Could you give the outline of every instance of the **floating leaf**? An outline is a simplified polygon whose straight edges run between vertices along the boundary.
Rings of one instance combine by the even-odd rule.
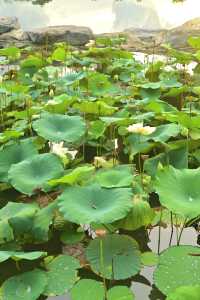
[[[42,154],[33,156],[19,163],[14,165],[10,168],[8,177],[10,182],[15,189],[25,194],[32,195],[38,191],[36,190],[43,190],[47,191],[49,187],[47,183],[50,179],[57,178],[63,174],[63,169],[62,164],[58,157],[53,154],[48,153],[46,154]]]
[[[45,272],[36,269],[32,271],[20,274],[12,277],[6,280],[3,284],[1,288],[1,299],[4,300],[12,300],[16,299],[25,300],[37,300],[41,294],[42,294],[47,283],[47,280]]]
[[[108,279],[113,279],[117,280],[124,279],[128,278],[136,274],[140,271],[141,265],[141,256],[137,242],[129,236],[123,235],[114,234],[112,235],[108,235],[101,239],[96,239],[91,241],[86,251],[86,257],[90,264],[93,271],[98,274]]]
[[[170,293],[166,300],[199,300],[200,290],[200,285],[193,286],[189,285],[190,286],[184,286],[177,288],[174,292]]]
[[[97,172],[95,179],[102,187],[110,188],[117,187],[130,187],[133,181],[133,171],[130,166],[126,165],[120,165],[113,168],[107,169],[103,169]]]
[[[168,168],[166,168],[158,173],[156,178],[155,187],[156,192],[159,194],[159,198],[162,205],[166,207],[170,210],[175,213],[180,214],[190,219],[195,217],[200,214],[200,188],[199,184],[200,174],[200,169],[185,169],[179,170],[174,168],[171,166]]]
[[[64,192],[58,199],[58,204],[60,212],[64,215],[65,219],[74,223],[81,224],[89,224],[93,222],[98,223],[110,223],[122,218],[128,213],[132,206],[131,200],[132,194],[131,189],[125,188],[108,189],[102,188],[99,185],[95,184],[94,185],[79,187],[70,187],[66,188]]]
[[[84,135],[86,130],[86,126],[83,120],[80,116],[71,116],[56,114],[55,114],[46,113],[42,114],[41,118],[34,122],[33,125],[34,130],[41,136],[46,139],[53,142],[60,142],[64,141],[70,144],[72,144],[79,143],[81,139]]]
[[[175,246],[169,248],[163,252],[162,252],[160,256],[159,261],[157,268],[154,273],[154,280],[155,284],[165,295],[169,294],[179,287],[187,285],[200,285],[200,263],[199,256],[194,255],[200,255],[200,250],[198,247],[190,246]]]
[[[142,264],[145,266],[152,266],[157,265],[158,261],[158,256],[157,254],[150,251],[148,252],[146,252],[142,253],[141,258]]]
[[[124,286],[116,286],[112,288],[108,291],[107,298],[109,300],[134,300],[135,298],[134,294],[132,292],[128,287]]]
[[[48,269],[47,276],[47,285],[43,294],[48,296],[52,296],[63,295],[68,291],[71,289],[74,284],[78,279],[77,272],[77,270],[80,266],[78,260],[77,260],[71,256],[65,255],[60,255],[58,256],[48,263],[46,265],[47,271]]]
[[[79,281],[78,282],[72,289],[70,294],[72,299],[73,300],[86,300],[93,299],[95,294],[95,300],[103,300],[104,298],[104,288],[102,283],[94,280],[88,279],[83,279]]]

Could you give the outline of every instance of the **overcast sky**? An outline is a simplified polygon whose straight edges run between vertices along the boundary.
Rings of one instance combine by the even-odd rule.
[[[131,26],[145,27],[149,28],[153,26],[170,27],[182,24],[185,21],[195,17],[200,17],[200,0],[187,0],[182,4],[172,4],[172,0],[143,0],[143,4],[134,5],[135,0],[125,0],[119,1],[113,5],[113,0],[54,0],[42,7],[37,6],[25,1],[20,2],[16,2],[13,0],[0,0],[0,15],[10,15],[19,17],[22,24],[25,29],[29,29],[32,27],[39,27],[49,25],[73,24],[89,26],[96,32],[109,32],[117,30],[117,23],[121,20],[120,30],[121,29]],[[151,9],[145,9],[138,12],[137,8],[142,6],[151,7]]]

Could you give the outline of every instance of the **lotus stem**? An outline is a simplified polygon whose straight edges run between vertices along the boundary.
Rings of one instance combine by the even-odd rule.
[[[177,245],[178,247],[180,244],[181,239],[183,232],[183,231],[187,222],[187,218],[186,217],[183,223],[183,225],[181,229],[180,234],[178,238]]]
[[[173,235],[174,231],[173,216],[173,213],[172,212],[170,213],[171,217],[171,233],[169,243],[169,248],[171,246],[172,242]]]
[[[160,254],[160,250],[161,238],[161,226],[162,216],[163,212],[161,207],[161,211],[159,223],[159,228],[158,243],[158,252],[157,250],[158,256]]]

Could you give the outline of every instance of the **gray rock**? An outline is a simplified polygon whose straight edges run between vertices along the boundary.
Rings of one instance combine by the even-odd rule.
[[[177,49],[186,50],[191,50],[187,42],[188,38],[191,36],[200,36],[200,18],[196,18],[187,22],[180,26],[175,28],[168,31],[166,37],[166,42],[171,44],[171,46]]]
[[[9,32],[13,30],[17,30],[20,29],[20,25],[17,18],[11,17],[6,17],[0,16],[0,34],[5,34],[3,33]]]
[[[82,27],[76,26],[67,25],[63,26],[53,26],[37,29],[27,32],[28,35],[30,40],[33,44],[41,44],[48,43],[63,42],[67,42],[72,45],[75,46],[82,46],[86,44],[89,40],[93,39],[93,34],[91,30],[87,27]]]
[[[128,42],[127,47],[135,51],[141,51],[149,53],[155,52],[156,53],[163,53],[164,49],[162,48],[162,44],[170,44],[173,48],[184,51],[192,51],[191,47],[188,45],[187,41],[190,36],[200,36],[200,18],[196,18],[187,22],[180,26],[169,30],[147,30],[132,28],[125,30],[124,32],[127,36]]]
[[[0,47],[7,47],[11,45],[14,45],[18,47],[22,47],[31,43],[28,40],[28,35],[20,29],[16,30],[13,30],[11,31],[0,35]]]

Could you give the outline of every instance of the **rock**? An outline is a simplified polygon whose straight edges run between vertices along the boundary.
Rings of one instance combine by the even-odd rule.
[[[67,42],[72,45],[75,46],[82,46],[86,44],[89,40],[93,39],[93,34],[91,30],[87,27],[71,26],[65,25],[63,26],[52,26],[39,29],[37,29],[27,32],[28,35],[30,40],[33,44],[39,44],[61,42]]]
[[[28,35],[20,29],[16,30],[13,30],[11,31],[0,35],[0,48],[3,47],[7,47],[11,45],[14,45],[18,47],[22,47],[26,45],[30,44],[30,41],[28,41]]]
[[[166,42],[166,35],[168,31],[166,30],[152,30],[138,29],[130,28],[126,30],[125,29],[124,33],[127,37],[127,48],[132,50],[133,51],[145,52],[150,53],[161,52],[161,45]]]
[[[11,17],[0,17],[0,34],[5,34],[3,33],[9,32],[13,30],[17,30],[20,29],[20,25],[17,18]]]
[[[168,31],[166,37],[166,43],[172,44],[171,45],[171,46],[177,49],[184,50],[188,50],[190,51],[191,49],[187,42],[188,38],[192,36],[200,36],[200,18],[196,18],[187,22],[180,26],[175,28]]]

